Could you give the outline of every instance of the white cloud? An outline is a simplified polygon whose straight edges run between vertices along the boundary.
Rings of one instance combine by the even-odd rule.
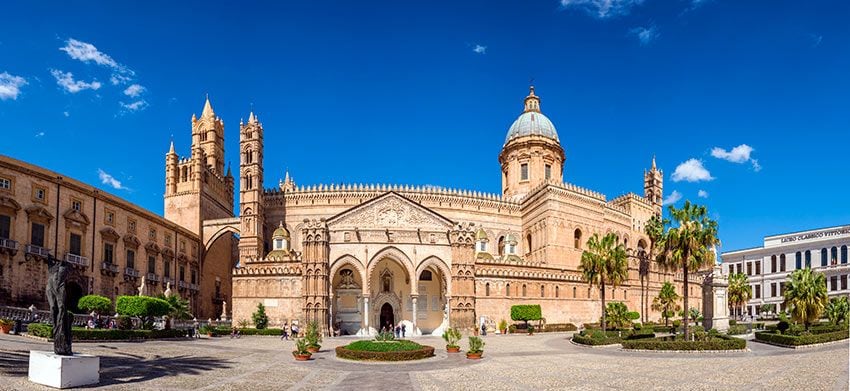
[[[674,182],[685,181],[690,182],[709,181],[714,179],[710,174],[710,172],[703,166],[702,162],[696,159],[690,159],[678,165],[671,177]]]
[[[71,114],[67,111],[64,111],[63,114],[65,117],[69,117],[70,115]]]
[[[642,4],[645,0],[560,0],[560,3],[563,8],[571,8],[583,10],[589,14],[600,19],[624,15],[628,14],[633,7]]]
[[[762,169],[757,159],[752,158],[753,148],[746,144],[742,144],[735,147],[728,151],[719,147],[712,148],[711,153],[713,157],[729,161],[735,163],[740,163],[738,164],[749,162],[753,165],[753,169],[758,172]]]
[[[120,74],[115,73],[111,75],[110,80],[111,84],[115,85],[124,84],[132,80],[132,78],[128,76]]]
[[[5,100],[9,99],[16,100],[16,99],[20,93],[20,88],[28,83],[23,77],[11,75],[7,72],[0,73],[0,100]]]
[[[123,186],[121,182],[113,177],[113,176],[107,173],[103,169],[98,169],[98,175],[101,183],[109,186],[115,189],[126,190],[127,188]]]
[[[119,102],[120,106],[127,111],[133,112],[135,111],[144,110],[148,105],[148,104],[144,99],[129,103]]]
[[[656,26],[653,25],[648,27],[640,27],[634,28],[630,30],[629,34],[635,36],[639,41],[641,46],[645,46],[649,44],[660,36],[660,34]]]
[[[476,44],[472,50],[474,52],[478,54],[486,54],[487,47],[482,45]]]
[[[708,198],[709,196],[708,192],[704,190],[699,190],[698,193],[698,197],[703,198]]]
[[[663,205],[669,205],[674,204],[680,200],[682,199],[682,194],[675,190],[670,194],[664,198],[662,202]]]
[[[40,131],[35,134],[36,139],[37,138],[40,138],[44,136],[46,132]]]
[[[122,92],[126,95],[130,97],[137,97],[141,95],[146,89],[146,88],[138,84],[133,84],[129,86]]]
[[[58,85],[62,87],[68,92],[73,93],[88,89],[95,90],[99,89],[101,87],[101,83],[97,81],[87,82],[74,80],[72,72],[61,72],[63,71],[52,69],[51,73],[56,79]]]
[[[135,74],[135,72],[114,60],[111,56],[99,50],[92,44],[71,38],[66,41],[66,45],[58,49],[65,52],[72,58],[87,63],[93,62],[99,65],[111,68],[116,72],[111,76],[110,80],[113,85],[123,84],[129,82]]]

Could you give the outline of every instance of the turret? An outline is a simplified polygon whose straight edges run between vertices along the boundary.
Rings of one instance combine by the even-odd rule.
[[[239,244],[240,260],[251,261],[263,258],[264,241],[263,162],[263,128],[257,117],[251,112],[247,123],[240,124],[240,194],[239,200],[241,225],[242,227]]]
[[[224,173],[224,124],[222,119],[215,114],[208,96],[207,97],[200,118],[198,118],[193,114],[192,120],[193,136],[193,148],[196,146],[200,147],[205,153],[205,160],[204,165],[220,175]]]
[[[166,156],[166,185],[165,187],[166,195],[176,194],[179,171],[178,164],[179,159],[175,151],[173,139],[170,144],[170,148]]]
[[[663,201],[663,171],[657,169],[655,156],[653,156],[650,170],[644,172],[644,197],[651,202],[656,209],[656,213],[660,215]]]

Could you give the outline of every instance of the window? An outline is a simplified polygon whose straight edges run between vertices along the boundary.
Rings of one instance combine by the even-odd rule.
[[[179,266],[179,280],[181,281],[185,281],[185,266],[181,266],[183,265]]]
[[[82,208],[82,202],[78,200],[72,200],[72,209],[79,212]]]
[[[135,220],[128,219],[128,232],[133,233],[137,232],[136,231],[136,224]]]
[[[559,296],[559,286],[555,286],[555,297],[558,298]]]
[[[45,225],[38,223],[32,223],[31,230],[31,244],[40,247],[45,247]]]
[[[756,275],[760,275],[761,273],[761,263],[760,261],[756,261],[755,264],[755,273]]]
[[[540,297],[545,297],[545,287],[546,286],[542,285],[540,287]]]
[[[848,249],[847,245],[843,245],[841,248],[841,263],[844,264],[848,263]]]
[[[505,247],[504,249],[505,244],[505,240],[504,236],[500,236],[497,242],[497,251],[499,256],[503,256],[505,252]]]
[[[191,283],[193,284],[197,284],[197,271],[196,269],[192,269],[191,272]]]
[[[838,258],[838,251],[837,247],[832,247],[831,250],[831,259],[833,260],[837,260]]]
[[[33,190],[33,199],[38,202],[42,202],[42,203],[46,201],[46,189],[41,187],[34,187]]]
[[[826,248],[822,248],[821,253],[821,266],[826,266],[828,265],[827,261],[828,257],[827,250]]]
[[[785,254],[781,254],[780,257],[780,262],[779,267],[780,265],[780,271],[782,272],[786,271],[786,259]]]
[[[478,242],[478,251],[481,252],[486,252],[487,250],[487,242],[482,240]]]
[[[506,296],[510,296],[510,283],[506,284],[505,294]]]
[[[487,283],[485,285],[485,296],[490,296],[490,285],[491,284]]]
[[[841,275],[841,290],[846,290],[847,288],[848,275],[844,274],[846,275]]]
[[[761,298],[761,287],[760,285],[756,285],[754,286],[755,290],[755,298],[757,299]]]
[[[577,288],[575,287],[573,287],[572,292],[573,290],[572,295],[572,297],[575,298],[577,297]]]
[[[544,167],[545,179],[547,180],[551,178],[551,166],[550,164],[546,164]]]
[[[186,248],[186,245],[185,240],[181,240],[180,243],[180,251],[185,252]]]
[[[795,269],[802,269],[802,253],[798,251],[795,255],[796,259],[795,264]]]
[[[811,252],[810,250],[806,250],[805,255],[805,267],[807,268],[811,268]]]
[[[527,295],[527,288],[525,284],[523,284],[522,289],[522,297],[526,297]]]
[[[520,168],[521,170],[521,176],[520,180],[523,181],[525,181],[529,179],[528,165],[527,163],[523,163]]]
[[[170,261],[166,260],[163,263],[164,266],[163,267],[164,271],[163,272],[164,277],[169,278],[170,276],[170,272],[171,268],[170,265]]]
[[[9,179],[0,177],[0,189],[5,190],[11,190],[11,180]]]
[[[580,229],[576,229],[574,232],[574,248],[579,249],[581,249],[581,243],[582,233]]]
[[[153,228],[152,227],[149,231],[149,239],[155,241],[157,238],[157,233],[155,229]]]
[[[777,296],[777,292],[776,289],[777,287],[776,283],[771,283],[771,297],[775,297]]]
[[[743,267],[742,263],[740,263],[736,265],[738,275],[739,274],[743,273],[742,272],[742,267]]]
[[[779,296],[781,296],[784,294],[785,290],[785,282],[780,282],[779,285]]]
[[[424,270],[421,274],[419,278],[420,281],[431,281],[433,280],[433,276],[430,270]]]
[[[247,151],[246,149],[246,163],[249,164],[253,163],[253,154],[252,150],[248,149]]]
[[[171,245],[171,236],[166,234],[164,237],[164,242],[166,247],[170,247]]]
[[[133,250],[127,250],[126,253],[126,267],[132,269],[134,269],[135,255],[135,251]]]
[[[532,238],[531,234],[527,234],[526,237],[526,252],[527,254],[531,252],[532,248]]]
[[[106,263],[111,264],[113,263],[114,255],[114,245],[111,243],[104,243],[103,261]]]
[[[81,254],[82,242],[82,236],[78,234],[72,233],[71,232],[70,237],[69,252],[74,255],[78,255],[79,256],[83,254]]]
[[[106,213],[105,220],[106,224],[111,225],[115,224],[114,223],[114,219],[115,215],[114,212],[110,211],[107,211]]]
[[[832,276],[830,279],[830,290],[833,291],[837,290],[838,288],[838,276]]]
[[[747,274],[748,276],[752,275],[752,263],[749,263],[749,261],[746,265]]]
[[[249,175],[249,176],[246,177],[246,189],[250,190],[251,189],[253,188],[253,177]]]
[[[772,255],[771,258],[771,272],[774,273],[777,271],[777,259],[776,255]]]
[[[156,257],[152,255],[148,257],[148,273],[156,274]]]
[[[0,215],[0,238],[9,239],[11,236],[11,218],[6,215]]]
[[[274,250],[282,250],[284,247],[284,240],[281,238],[277,238],[279,239],[274,239]]]

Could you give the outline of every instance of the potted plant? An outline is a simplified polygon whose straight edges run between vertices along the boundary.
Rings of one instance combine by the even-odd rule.
[[[449,328],[443,333],[442,337],[447,343],[446,347],[447,353],[457,353],[460,351],[460,347],[457,344],[462,337],[460,331],[455,328]]]
[[[0,318],[0,331],[4,334],[9,334],[14,325],[14,321],[10,319],[4,318]]]
[[[300,338],[295,340],[295,349],[292,353],[296,361],[306,361],[310,359],[312,354],[308,349],[308,343],[305,338]]]
[[[506,334],[508,326],[507,322],[505,319],[501,319],[498,325],[501,334]]]
[[[533,335],[535,328],[534,330],[534,326],[530,325],[527,328],[528,334],[529,336]]]
[[[306,329],[305,338],[307,345],[307,350],[311,353],[318,353],[321,347],[320,342],[322,341],[321,334],[319,330],[318,322],[313,321],[308,324]]]
[[[199,332],[202,334],[205,334],[209,337],[214,337],[214,333],[215,331],[213,327],[209,325],[204,325],[199,328]]]
[[[481,338],[476,336],[469,336],[469,347],[468,351],[466,355],[468,359],[480,359],[483,353],[483,347],[485,344]]]

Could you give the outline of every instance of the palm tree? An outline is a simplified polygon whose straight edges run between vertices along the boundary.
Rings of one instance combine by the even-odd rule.
[[[697,271],[715,263],[715,253],[711,250],[719,243],[717,222],[708,217],[707,208],[686,201],[682,209],[677,209],[671,205],[669,209],[670,214],[677,225],[669,229],[663,236],[663,245],[657,259],[661,265],[668,269],[675,270],[683,270],[683,307],[688,309],[689,285],[689,273]],[[685,333],[685,340],[689,340],[688,319],[687,312],[683,316],[683,322]]]
[[[602,320],[602,329],[606,331],[606,315],[605,290],[606,284],[617,286],[628,278],[628,264],[626,252],[623,245],[617,243],[617,236],[611,232],[600,239],[598,234],[594,234],[587,242],[587,249],[582,254],[581,261],[579,267],[585,280],[592,286],[597,284],[600,288]]]
[[[675,288],[669,281],[665,281],[661,288],[657,297],[653,299],[652,310],[661,312],[665,322],[666,327],[669,323],[669,318],[675,314],[680,308],[677,302],[679,297],[675,290]]]
[[[729,283],[727,290],[730,304],[737,310],[739,317],[742,313],[742,307],[751,299],[752,293],[752,289],[749,283],[747,275],[743,273],[730,274]]]
[[[166,323],[166,328],[171,328],[171,319],[183,320],[190,319],[193,317],[189,310],[189,302],[177,295],[166,296],[161,294],[157,297],[168,302],[171,308],[168,314],[168,319]]]
[[[802,322],[807,331],[809,328],[810,324],[817,322],[826,307],[828,300],[825,274],[814,272],[809,268],[803,268],[795,271],[791,273],[785,294],[785,300],[786,308],[790,309],[792,319],[797,322]]]
[[[847,297],[840,297],[831,299],[825,311],[831,324],[836,325],[846,322],[848,318],[848,312],[850,312],[850,304]]]
[[[699,318],[701,315],[700,311],[696,308],[695,307],[691,307],[688,312],[688,314],[694,323],[695,324],[697,323]]]
[[[625,328],[632,323],[631,322],[628,317],[628,308],[624,303],[618,302],[607,303],[606,310],[606,321],[610,322],[613,325],[618,328]]]
[[[670,221],[654,214],[646,223],[644,230],[650,241],[649,254],[643,253],[639,254],[639,272],[641,287],[641,313],[643,316],[642,322],[648,321],[649,293],[649,283],[650,261],[655,258],[658,244],[663,241],[664,227]]]

